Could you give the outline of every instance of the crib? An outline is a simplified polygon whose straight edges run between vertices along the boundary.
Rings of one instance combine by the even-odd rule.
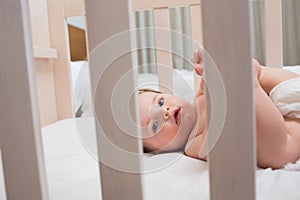
[[[1,125],[0,142],[7,199],[49,199],[41,133],[41,127],[45,126],[60,120],[73,117],[70,72],[69,68],[70,56],[65,18],[69,16],[87,15],[87,37],[88,57],[94,106],[95,108],[98,151],[100,160],[99,164],[102,199],[147,199],[143,177],[142,147],[139,129],[132,126],[126,115],[118,117],[123,122],[121,131],[110,111],[111,102],[121,114],[127,112],[121,106],[124,99],[133,99],[128,103],[133,121],[138,119],[136,101],[138,97],[136,91],[137,74],[136,69],[132,70],[132,66],[136,66],[136,45],[133,32],[127,32],[134,26],[133,11],[148,9],[153,9],[156,28],[156,47],[157,63],[167,67],[158,68],[158,82],[165,87],[159,89],[173,88],[170,42],[163,33],[169,30],[170,24],[168,20],[170,7],[183,6],[190,7],[192,30],[192,37],[199,46],[203,45],[215,63],[206,60],[206,79],[212,98],[212,106],[211,118],[225,121],[218,143],[214,142],[213,133],[207,145],[214,145],[209,157],[209,177],[210,199],[256,199],[256,159],[254,147],[255,143],[255,129],[251,71],[251,45],[249,1],[233,0],[202,0],[155,0],[151,1],[143,0],[120,1],[74,0],[29,1],[15,0],[3,0],[0,7],[0,20],[5,28],[1,32],[1,56],[2,64],[0,78],[0,90],[3,95],[1,107]],[[266,40],[266,66],[283,67],[281,0],[265,0]],[[215,81],[216,72],[214,66],[218,66],[218,70],[222,78],[221,82]],[[216,92],[221,84],[230,89],[221,94]],[[210,131],[219,132],[219,125],[215,124]],[[220,101],[226,94],[226,103]],[[131,135],[124,134],[124,130],[129,130]],[[118,43],[118,48],[108,48]],[[114,62],[116,55],[122,55]],[[226,120],[224,111],[226,105]],[[119,82],[126,73],[126,77]],[[195,81],[195,86],[200,82]]]

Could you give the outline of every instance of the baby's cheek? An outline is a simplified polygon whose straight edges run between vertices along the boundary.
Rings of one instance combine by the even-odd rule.
[[[178,127],[173,125],[174,124],[171,124],[165,123],[163,128],[161,132],[165,135],[169,137],[173,137],[177,134],[178,130]]]

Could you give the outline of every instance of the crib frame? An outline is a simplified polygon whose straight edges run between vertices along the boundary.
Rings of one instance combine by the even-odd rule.
[[[4,62],[0,76],[0,89],[3,99],[1,106],[1,125],[0,142],[5,178],[7,199],[29,199],[33,200],[48,199],[48,195],[41,137],[40,120],[44,114],[39,115],[38,101],[41,106],[50,102],[38,97],[36,87],[40,87],[41,83],[35,79],[34,65],[38,67],[51,65],[56,69],[48,73],[53,75],[51,90],[55,88],[60,92],[55,92],[51,98],[55,111],[50,121],[53,122],[66,117],[72,117],[69,74],[68,69],[68,54],[67,37],[64,20],[66,16],[83,15],[87,13],[88,21],[88,49],[92,49],[100,42],[114,34],[131,28],[131,13],[127,9],[129,4],[130,9],[145,9],[144,5],[151,6],[159,5],[158,14],[166,15],[161,10],[168,7],[186,5],[187,1],[176,0],[152,1],[151,5],[146,5],[150,1],[142,0],[134,0],[130,2],[119,0],[117,6],[121,8],[119,14],[119,23],[107,24],[109,20],[115,19],[115,13],[110,11],[115,9],[116,2],[92,0],[86,1],[82,0],[70,1],[50,0],[46,5],[49,16],[56,16],[55,20],[49,22],[51,42],[33,47],[29,22],[28,6],[26,1],[18,0],[2,0],[0,8],[0,21],[6,28],[2,30],[0,39],[1,59]],[[206,49],[217,63],[224,79],[225,87],[230,87],[233,92],[228,94],[229,107],[227,111],[229,118],[225,123],[226,138],[222,137],[212,152],[209,158],[211,199],[255,199],[255,152],[253,147],[255,142],[254,131],[254,122],[251,87],[252,79],[249,75],[251,69],[250,56],[250,26],[249,16],[243,13],[249,13],[248,1],[226,0],[210,0],[201,2],[203,15],[198,9],[198,17],[203,16],[203,40],[201,34],[197,40],[204,43]],[[131,174],[113,170],[100,162],[103,199],[143,199],[143,180],[141,174]],[[276,18],[275,22],[281,21],[281,0],[266,0],[266,28],[267,40],[266,45],[267,65],[282,67],[282,26],[271,22]],[[133,152],[141,153],[141,145],[139,140],[126,138],[117,139],[112,136],[120,145],[129,145]],[[236,104],[240,106],[239,102],[247,102],[245,114],[237,113],[230,105]],[[225,59],[238,51],[241,47],[246,49],[243,56],[234,61]],[[220,30],[225,30],[224,39],[235,35],[238,41],[219,40],[216,34]],[[240,19],[230,27],[218,24],[221,16],[224,22],[234,19]],[[241,87],[250,92],[239,99],[235,98]],[[90,58],[92,71],[98,70],[94,64],[98,62],[93,55]],[[249,130],[248,137],[238,137],[238,130]],[[212,74],[208,69],[207,74],[207,84],[211,84]],[[243,124],[233,121],[241,117],[249,120]],[[124,58],[129,66],[135,64],[131,57]],[[108,108],[103,104],[99,104],[98,109],[103,112]],[[140,160],[135,160],[132,164],[141,169]],[[92,77],[92,87],[96,89],[96,77]],[[102,116],[105,122],[114,126],[112,121]],[[229,48],[226,52],[220,50],[219,45]],[[221,180],[220,176],[225,169],[227,175]],[[237,159],[240,164],[224,161]],[[247,67],[245,71],[237,67],[241,64]],[[199,3],[195,0],[191,0],[190,6]],[[17,53],[19,60],[11,57]],[[22,122],[17,126],[12,122],[16,121]],[[63,90],[58,89],[62,85],[67,85]],[[170,78],[163,84],[171,84]],[[128,86],[134,87],[134,80]],[[104,103],[111,100],[103,98]],[[17,81],[10,77],[19,77]],[[223,153],[225,149],[230,149],[227,153]],[[134,113],[137,107],[132,106]],[[40,9],[34,6],[30,9]],[[97,21],[98,26],[92,25]],[[234,151],[238,147],[239,153]],[[122,75],[120,71],[116,76]],[[234,8],[237,12],[231,12]],[[136,74],[132,74],[133,80]],[[160,77],[166,74],[160,73]],[[244,80],[241,84],[240,78]],[[238,29],[243,26],[243,30]],[[275,59],[275,63],[270,62]]]

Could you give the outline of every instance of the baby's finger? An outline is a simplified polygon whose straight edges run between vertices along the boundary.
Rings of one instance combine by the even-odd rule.
[[[202,76],[204,69],[203,65],[199,64],[195,64],[197,65],[194,65],[194,69],[197,75]]]
[[[199,55],[197,55],[200,61],[201,62],[203,58],[203,51],[201,50],[197,50],[197,54]]]
[[[193,63],[196,64],[200,64],[200,57],[198,55],[198,50],[194,52],[193,55]]]

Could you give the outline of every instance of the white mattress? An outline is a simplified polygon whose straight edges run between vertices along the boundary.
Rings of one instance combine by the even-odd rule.
[[[101,194],[99,176],[98,163],[88,151],[83,146],[77,133],[74,119],[66,119],[47,126],[42,129],[48,182],[50,199],[55,200],[81,200],[85,199],[90,200],[97,200],[101,199]],[[151,156],[147,155],[143,158],[149,167],[149,163],[159,166],[167,160],[172,160],[173,162],[167,166],[152,173],[147,173],[142,176],[145,182],[145,197],[150,200],[163,199],[181,200],[188,199],[209,199],[209,193],[208,172],[207,163],[202,161],[190,158],[185,156],[180,153],[170,153]],[[285,169],[291,169],[295,171],[264,169],[257,169],[256,176],[256,195],[258,200],[280,200],[284,199],[295,200],[300,200],[300,192],[299,188],[300,182],[300,162],[296,165],[290,165]],[[88,133],[94,131],[93,118],[77,118],[76,121],[80,127]],[[0,162],[0,200],[5,200],[2,166]],[[183,75],[190,87],[193,87],[192,77],[193,73]],[[300,74],[300,66],[298,67],[287,67],[286,69],[294,71]],[[182,88],[178,88],[178,94],[187,97]],[[145,75],[144,79],[149,80],[153,80],[153,75]],[[176,76],[174,80],[179,80]]]
[[[75,127],[74,119],[66,119],[45,127],[42,129],[45,149],[46,167],[49,185],[50,199],[57,200],[80,200],[85,199],[92,200],[101,199],[99,175],[97,162],[85,149],[81,143]],[[159,199],[170,199],[174,200],[195,199],[209,199],[208,167],[206,162],[190,158],[179,153],[167,153],[153,156],[145,155],[144,160],[155,165],[159,166],[162,161],[169,160],[174,161],[167,166],[154,172],[144,174],[143,176],[145,183],[145,197],[150,200]],[[299,188],[300,182],[300,171],[277,170],[267,169],[257,169],[256,178],[257,200],[265,200],[300,199],[300,192]],[[93,123],[93,118],[77,118],[76,122],[83,126],[91,126]],[[95,127],[90,127],[85,131],[92,131]]]

